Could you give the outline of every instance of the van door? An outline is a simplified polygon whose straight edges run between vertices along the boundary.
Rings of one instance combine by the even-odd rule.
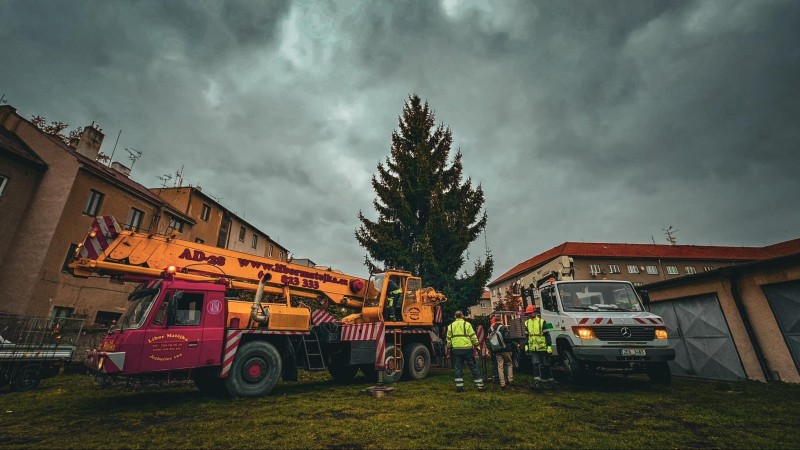
[[[146,331],[140,370],[144,372],[196,368],[198,364],[202,346],[204,311],[206,292],[168,291],[156,314],[152,318],[150,325]],[[169,314],[170,302],[174,303],[173,309],[174,315]]]

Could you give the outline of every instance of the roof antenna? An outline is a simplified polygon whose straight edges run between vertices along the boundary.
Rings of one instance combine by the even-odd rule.
[[[125,149],[129,154],[129,159],[132,161],[131,166],[131,170],[132,170],[135,163],[142,156],[142,152],[135,149],[136,148],[130,147],[132,148],[125,148]]]
[[[120,130],[114,146],[112,152],[111,156],[109,158],[109,166],[111,165],[116,148],[120,138],[122,130]]]

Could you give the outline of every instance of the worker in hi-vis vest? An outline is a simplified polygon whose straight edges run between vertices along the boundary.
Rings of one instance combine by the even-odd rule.
[[[466,363],[470,370],[477,388],[480,392],[484,389],[484,385],[482,377],[473,355],[473,348],[478,346],[479,342],[472,325],[464,320],[462,311],[455,311],[455,320],[448,326],[446,337],[448,349],[451,349],[455,373],[456,390],[459,392],[464,392],[463,365]]]
[[[542,318],[537,316],[537,308],[533,305],[528,305],[525,312],[528,317],[524,324],[528,337],[527,351],[531,354],[531,359],[533,367],[534,379],[534,388],[540,388],[543,380],[552,385],[553,381],[552,370],[550,366],[550,356],[552,349],[548,344],[544,333],[545,331],[546,323]],[[547,373],[547,378],[544,378],[544,368]]]
[[[389,321],[402,321],[402,289],[400,285],[401,281],[398,277],[392,276],[389,281],[389,285],[387,291],[387,299],[386,310],[387,314],[386,319]]]

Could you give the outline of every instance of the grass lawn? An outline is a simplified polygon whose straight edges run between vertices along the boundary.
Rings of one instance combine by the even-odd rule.
[[[403,448],[618,447],[652,448],[719,447],[800,448],[800,386],[749,382],[727,383],[676,379],[671,388],[652,386],[645,378],[609,376],[594,379],[587,388],[565,388],[536,394],[526,387],[530,379],[525,374],[517,378],[518,386],[504,392],[489,383],[487,392],[476,392],[467,374],[467,392],[455,394],[451,371],[436,368],[427,380],[397,383],[395,393],[378,400],[360,392],[369,384],[334,385],[325,374],[301,374],[300,383],[280,383],[269,397],[258,399],[227,399],[203,397],[191,386],[132,392],[114,388],[98,389],[89,376],[64,375],[43,381],[39,389],[25,393],[0,392],[0,447],[101,448],[136,447],[161,448],[210,447],[327,448]]]

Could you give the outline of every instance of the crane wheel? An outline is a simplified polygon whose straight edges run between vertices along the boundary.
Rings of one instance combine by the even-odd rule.
[[[400,380],[404,370],[404,357],[401,350],[399,348],[397,358],[395,358],[395,349],[394,345],[387,345],[384,354],[384,362],[383,379],[386,384],[392,384]]]
[[[431,356],[427,347],[420,343],[416,343],[410,345],[404,352],[406,367],[406,374],[409,379],[416,380],[424,379],[429,373],[431,365]]]
[[[230,373],[224,383],[227,390],[233,397],[259,397],[267,395],[278,382],[282,369],[282,362],[278,350],[270,343],[263,341],[252,341],[241,345],[236,354]]]

